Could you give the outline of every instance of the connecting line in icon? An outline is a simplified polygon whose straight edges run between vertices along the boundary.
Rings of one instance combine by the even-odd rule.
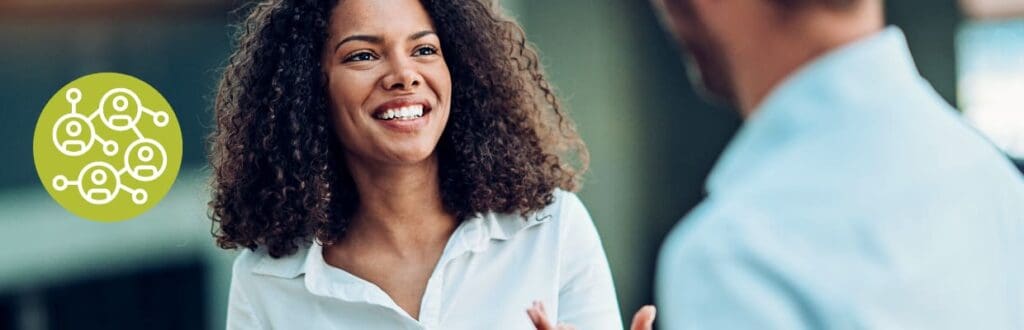
[[[167,151],[158,141],[145,137],[137,126],[143,114],[151,116],[156,127],[166,127],[169,122],[169,114],[164,111],[155,111],[143,106],[135,91],[125,88],[114,88],[106,92],[102,97],[97,108],[88,116],[78,113],[78,105],[82,98],[82,92],[77,88],[70,88],[64,96],[70,105],[70,112],[60,117],[54,125],[52,133],[53,143],[64,156],[75,157],[85,154],[98,142],[102,147],[103,154],[114,157],[121,149],[116,141],[102,138],[96,131],[93,121],[98,118],[105,127],[115,131],[132,131],[137,138],[124,149],[123,166],[119,169],[107,162],[97,161],[89,163],[79,172],[77,180],[70,180],[64,175],[58,175],[52,179],[51,185],[58,191],[64,191],[70,186],[77,186],[79,194],[90,204],[99,205],[111,203],[122,189],[130,194],[133,203],[141,205],[148,201],[148,193],[143,188],[132,188],[122,183],[122,175],[127,174],[136,180],[143,182],[148,182],[158,179],[167,167]]]

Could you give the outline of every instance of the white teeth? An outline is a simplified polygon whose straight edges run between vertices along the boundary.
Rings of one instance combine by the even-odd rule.
[[[395,119],[400,120],[408,120],[418,118],[423,116],[423,105],[413,105],[395,109],[391,109],[386,111],[382,114],[378,115],[378,119],[387,120]]]

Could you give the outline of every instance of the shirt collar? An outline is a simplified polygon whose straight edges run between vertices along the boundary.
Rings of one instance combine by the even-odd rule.
[[[491,240],[508,240],[517,233],[527,228],[549,221],[553,215],[547,213],[548,209],[524,217],[517,214],[497,214],[490,212],[483,214],[478,214],[464,221],[459,226],[451,238],[444,257],[453,258],[466,252],[482,252],[488,249]],[[332,269],[328,267],[322,256],[322,246],[319,241],[313,240],[307,245],[300,246],[299,250],[291,255],[276,259],[264,254],[252,271],[257,274],[286,278],[295,278],[304,274],[311,275],[315,278],[321,274],[330,272]],[[326,291],[329,289],[306,283],[308,287],[313,293]]]
[[[710,194],[742,185],[744,179],[785,146],[817,130],[825,129],[821,123],[842,123],[845,117],[861,115],[873,107],[857,106],[866,100],[874,99],[881,95],[891,95],[896,91],[921,84],[923,80],[916,69],[903,33],[898,27],[890,27],[873,35],[838,48],[812,61],[788,77],[768,95],[755,112],[751,115],[726,149],[709,176],[706,188]]]

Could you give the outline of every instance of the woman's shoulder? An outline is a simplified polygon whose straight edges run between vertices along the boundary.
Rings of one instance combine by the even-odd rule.
[[[543,209],[528,215],[526,219],[519,218],[522,228],[513,239],[535,246],[539,245],[552,251],[558,251],[559,262],[563,263],[564,269],[575,269],[584,265],[598,257],[603,258],[603,249],[600,237],[595,224],[581,199],[573,192],[561,190],[556,190],[551,203]]]
[[[551,203],[541,209],[523,214],[499,214],[495,216],[506,232],[518,233],[523,232],[558,232],[563,233],[572,232],[578,229],[593,228],[592,220],[583,203],[575,193],[556,188],[552,193],[553,197]]]
[[[586,208],[581,200],[575,193],[559,189],[554,189],[552,203],[547,206],[536,214],[541,216],[550,217],[552,221],[564,224],[570,224],[575,222],[584,221],[590,222],[590,216]]]

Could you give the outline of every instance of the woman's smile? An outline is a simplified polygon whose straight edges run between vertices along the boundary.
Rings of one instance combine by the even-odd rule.
[[[436,29],[430,16],[418,2],[408,0],[372,1],[342,1],[332,11],[331,24],[321,60],[327,80],[326,84],[334,130],[342,146],[343,157],[353,172],[362,171],[351,167],[363,167],[369,170],[380,169],[382,165],[421,166],[435,161],[435,150],[449,119],[452,80]]]
[[[399,98],[387,102],[377,107],[371,114],[372,118],[381,125],[390,130],[403,133],[413,133],[430,123],[430,114],[433,109],[429,102],[422,100],[403,98]]]

